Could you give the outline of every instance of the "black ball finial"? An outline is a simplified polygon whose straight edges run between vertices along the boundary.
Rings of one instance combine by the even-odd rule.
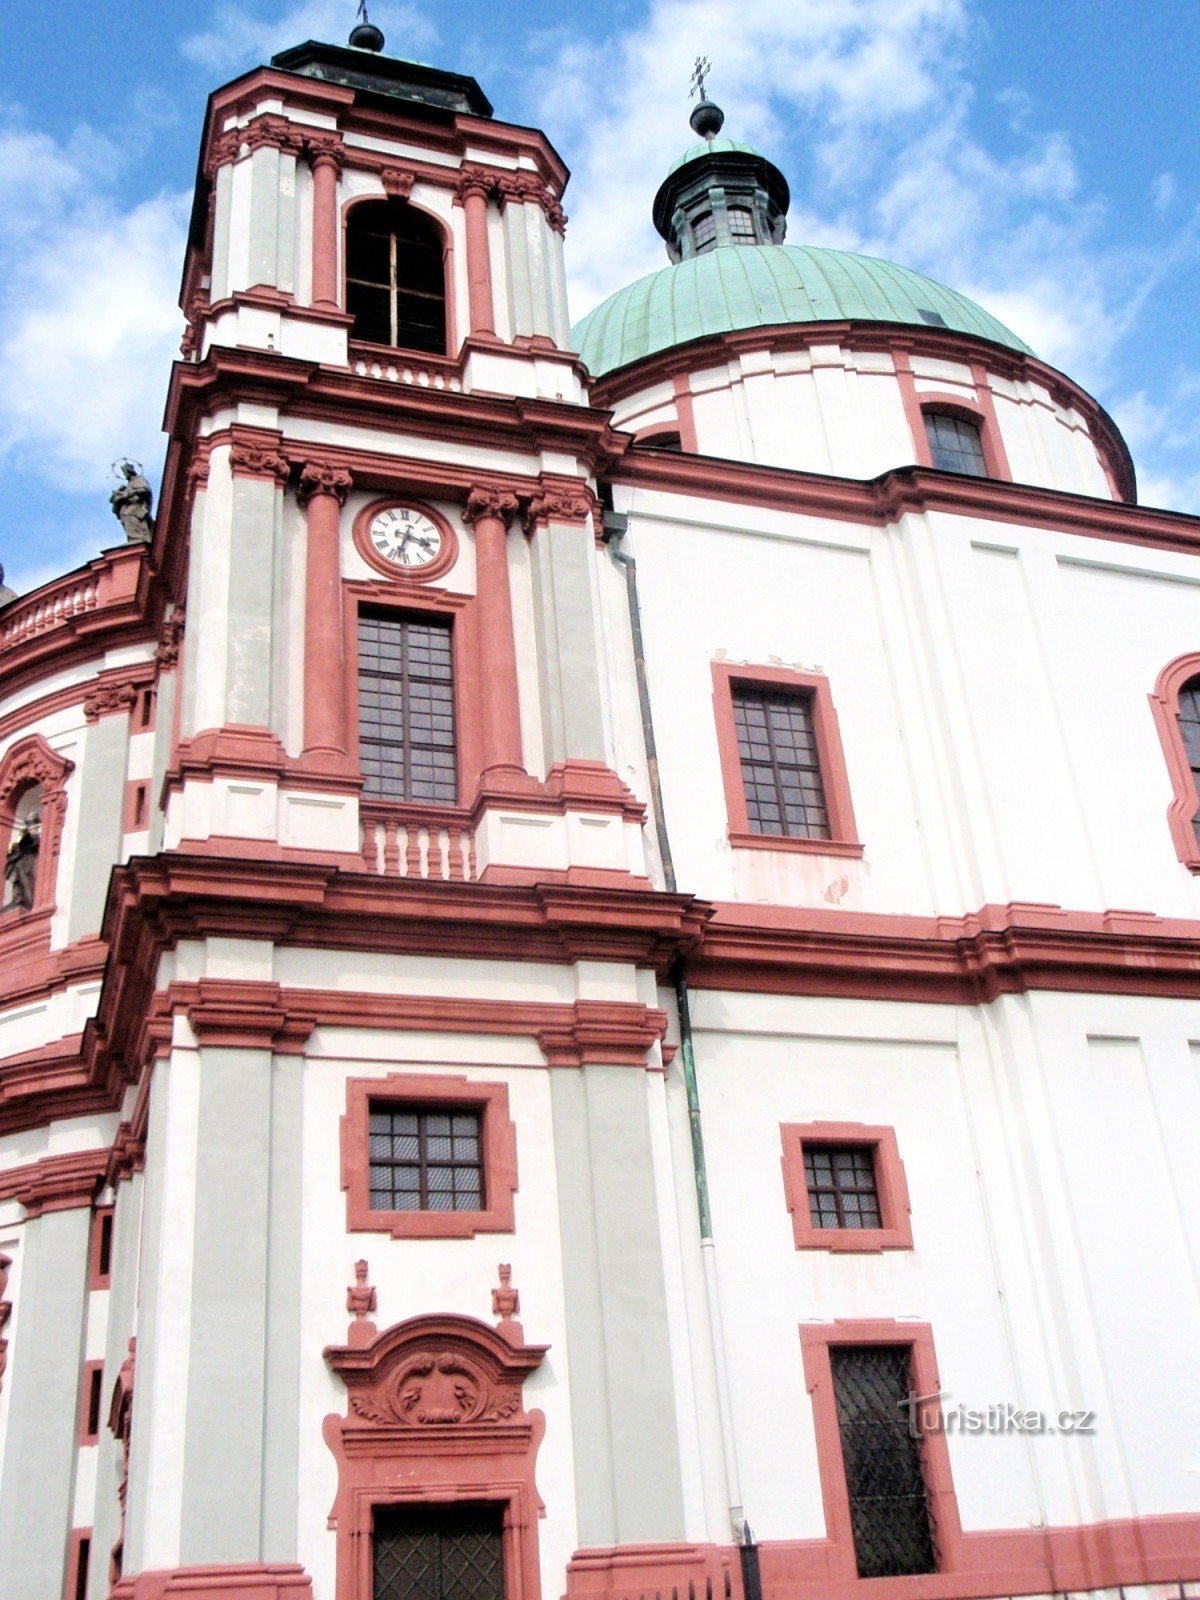
[[[350,46],[378,53],[383,50],[385,43],[385,37],[379,28],[368,22],[362,22],[355,26],[350,35],[349,40]]]
[[[725,118],[724,111],[715,103],[703,97],[693,109],[689,119],[691,127],[701,138],[711,138],[719,134],[723,126]]]

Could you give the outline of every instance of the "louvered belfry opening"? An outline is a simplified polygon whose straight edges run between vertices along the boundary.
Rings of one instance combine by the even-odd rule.
[[[504,1600],[503,1509],[499,1504],[462,1504],[450,1506],[383,1506],[375,1508],[373,1540],[373,1600]]]
[[[347,311],[354,317],[352,339],[441,355],[445,355],[447,342],[445,274],[442,237],[435,224],[417,209],[401,201],[367,201],[351,211],[346,236]]]
[[[858,1574],[862,1578],[930,1573],[936,1570],[934,1537],[923,1470],[920,1439],[910,1429],[911,1355],[907,1345],[857,1345],[830,1349],[835,1399],[849,1500]]]

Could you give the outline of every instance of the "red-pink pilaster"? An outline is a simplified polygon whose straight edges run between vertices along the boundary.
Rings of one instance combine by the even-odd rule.
[[[344,696],[341,689],[344,679],[339,532],[340,510],[353,483],[349,472],[328,463],[309,462],[302,471],[297,497],[307,512],[304,744],[305,755],[344,757],[347,749]]]
[[[493,298],[488,235],[488,207],[492,181],[482,169],[464,168],[459,178],[458,191],[465,213],[466,245],[470,330],[471,335],[494,335]]]
[[[476,487],[469,495],[463,518],[475,531],[479,669],[481,698],[483,777],[523,772],[516,660],[507,553],[507,528],[519,506],[514,495],[496,489]]]
[[[338,307],[337,288],[337,181],[343,158],[343,148],[340,136],[335,134],[314,134],[305,141],[311,163],[313,176],[312,276],[312,302],[315,307],[334,309]]]

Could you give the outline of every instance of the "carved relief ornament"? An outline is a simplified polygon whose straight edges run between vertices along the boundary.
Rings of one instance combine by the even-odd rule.
[[[575,489],[558,489],[548,490],[530,497],[523,512],[522,523],[526,532],[533,532],[536,527],[550,521],[582,523],[596,508],[597,503],[594,496],[585,488]]]
[[[334,496],[342,506],[353,486],[353,479],[348,471],[326,462],[310,462],[303,468],[297,492],[298,499],[302,507],[306,506],[313,497],[319,495]]]
[[[83,705],[85,719],[89,722],[95,722],[103,715],[116,712],[127,712],[137,703],[138,686],[131,682],[103,684],[85,694]]]
[[[487,201],[497,190],[497,176],[481,166],[464,166],[459,172],[456,185],[456,194],[461,201],[465,201],[468,196],[474,194],[480,195]]]
[[[274,481],[281,484],[286,483],[291,471],[290,463],[277,451],[269,447],[238,442],[232,445],[230,451],[230,464],[233,475]]]
[[[519,502],[514,494],[493,487],[477,486],[470,491],[463,514],[463,521],[472,526],[480,518],[493,518],[502,521],[507,527],[519,510]]]
[[[160,667],[172,666],[177,662],[186,622],[186,615],[183,607],[178,607],[163,623],[155,659]]]
[[[315,166],[322,161],[331,163],[340,171],[346,160],[345,144],[341,134],[333,130],[305,130],[302,139],[302,148],[311,165]]]

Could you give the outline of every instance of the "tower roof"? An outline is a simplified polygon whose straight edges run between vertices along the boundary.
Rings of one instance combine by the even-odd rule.
[[[827,248],[768,244],[748,247],[724,246],[663,268],[618,291],[584,317],[573,330],[574,345],[593,376],[600,376],[656,353],[704,337],[755,327],[844,321],[945,328],[978,337],[1024,353],[1032,353],[1018,336],[969,298],[917,272],[877,258]]]

